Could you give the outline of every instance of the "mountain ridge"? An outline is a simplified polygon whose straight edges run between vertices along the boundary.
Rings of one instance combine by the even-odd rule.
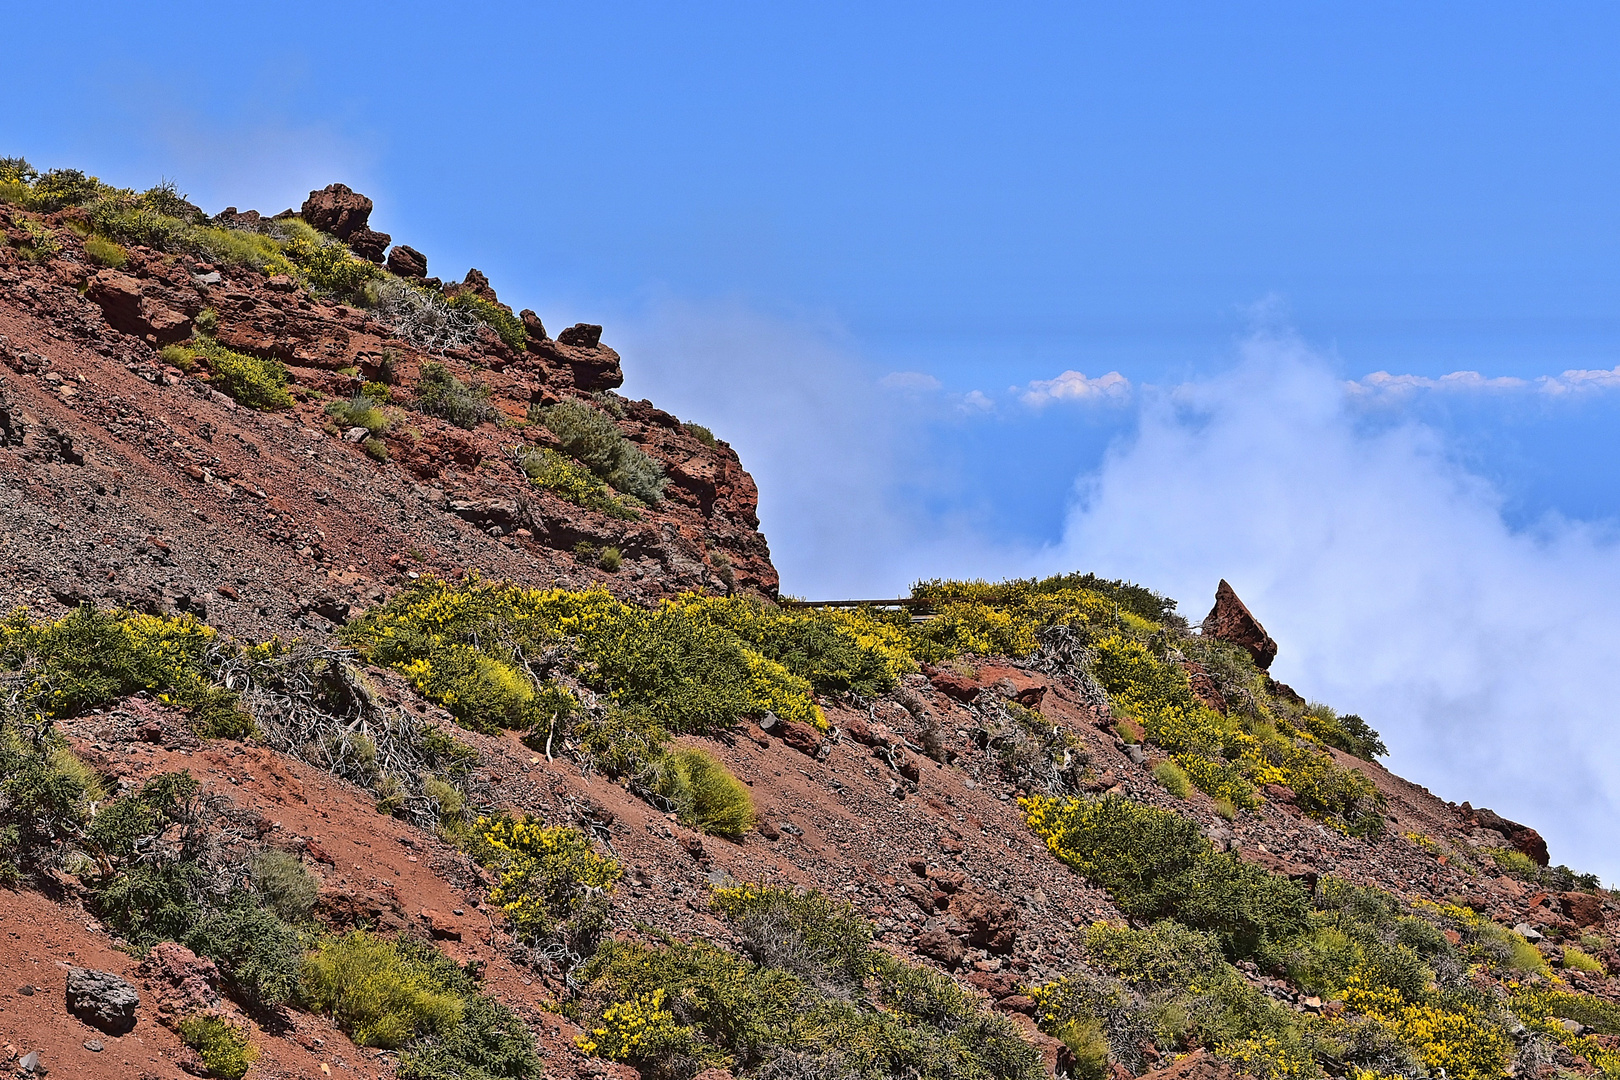
[[[875,1077],[1620,1075],[1620,904],[1594,880],[1554,865],[1536,830],[1408,783],[1376,763],[1382,744],[1368,723],[1313,703],[1266,672],[1279,646],[1224,580],[1199,634],[1150,590],[1088,575],[1025,582],[923,582],[912,593],[931,616],[781,608],[752,480],[731,448],[702,428],[618,395],[619,359],[589,323],[550,337],[536,312],[513,312],[477,270],[451,286],[427,278],[428,258],[369,228],[370,200],[339,184],[311,193],[298,214],[203,213],[168,186],[139,194],[6,158],[0,174],[0,515],[4,516],[3,637],[5,844],[17,876],[0,909],[15,947],[0,960],[0,1042],[58,1072],[138,1079],[235,1070],[218,1046],[252,1046],[251,1076],[750,1078]],[[331,971],[366,957],[418,996],[397,1006],[398,1038],[321,990]],[[126,978],[141,993],[128,1030],[71,1004],[71,966]],[[200,877],[171,891],[186,920],[137,895],[157,872]],[[27,780],[38,775],[69,791],[59,806]]]

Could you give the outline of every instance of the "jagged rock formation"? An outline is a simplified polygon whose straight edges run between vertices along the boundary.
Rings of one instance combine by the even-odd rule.
[[[1201,624],[1204,636],[1238,645],[1248,651],[1256,666],[1263,670],[1268,670],[1278,651],[1278,646],[1244,604],[1226,580],[1222,579],[1218,585],[1214,606]]]

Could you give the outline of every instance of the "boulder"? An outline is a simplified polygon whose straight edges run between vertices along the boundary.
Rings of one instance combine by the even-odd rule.
[[[520,313],[520,317],[531,341],[548,341],[548,334],[542,322],[536,313],[531,309],[525,309]]]
[[[374,202],[340,183],[334,183],[319,191],[312,191],[302,206],[300,216],[313,227],[347,241],[355,233],[366,228]]]
[[[108,323],[121,332],[143,338],[150,336],[160,345],[176,343],[190,336],[191,318],[144,294],[144,288],[139,280],[109,269],[103,269],[95,274],[86,285],[85,296],[102,308]]]
[[[475,268],[470,268],[460,286],[451,286],[445,291],[453,293],[469,293],[494,304],[500,305],[498,295],[491,285],[487,276]]]
[[[70,966],[66,984],[66,1005],[68,1012],[104,1032],[114,1035],[123,1035],[135,1027],[135,1012],[139,1004],[139,995],[130,982],[115,974]]]
[[[363,227],[351,233],[347,241],[350,250],[360,257],[377,264],[383,263],[385,253],[392,239],[389,234]]]
[[[1205,637],[1238,645],[1248,651],[1256,666],[1262,670],[1268,669],[1277,654],[1278,646],[1244,604],[1226,580],[1222,579],[1218,585],[1214,606],[1202,624],[1201,630]]]
[[[174,942],[164,942],[154,946],[140,966],[139,971],[147,987],[155,996],[156,1009],[162,1022],[172,1024],[186,1016],[216,1007],[219,1003],[218,985],[219,973],[213,960],[196,956],[189,948]]]
[[[984,894],[974,893],[960,897],[953,902],[953,910],[960,925],[960,932],[967,942],[990,953],[1005,954],[1012,951],[1022,924],[1018,909],[1010,902]]]
[[[1560,894],[1558,898],[1559,905],[1565,915],[1578,926],[1585,928],[1602,926],[1604,921],[1603,901],[1600,896],[1590,893],[1573,891]]]
[[[572,326],[558,333],[557,339],[561,344],[582,348],[593,349],[599,346],[603,327],[599,325],[580,323]]]
[[[955,937],[941,930],[929,930],[921,933],[914,939],[913,946],[920,955],[936,960],[947,968],[955,968],[961,965],[965,957],[965,950],[961,942]]]
[[[411,247],[404,245],[396,245],[389,251],[386,262],[387,269],[398,276],[406,278],[422,279],[427,276],[427,259],[423,254]]]
[[[793,721],[780,721],[771,729],[785,744],[813,758],[821,751],[823,743],[821,735],[811,726]]]
[[[423,908],[418,915],[429,931],[431,937],[437,940],[448,940],[459,941],[463,939],[461,929],[454,919],[442,912]]]

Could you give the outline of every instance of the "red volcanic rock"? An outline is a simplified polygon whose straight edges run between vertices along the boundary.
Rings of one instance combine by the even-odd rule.
[[[400,277],[422,279],[427,276],[427,260],[425,255],[413,248],[406,245],[397,245],[388,253],[386,265],[388,270]]]
[[[800,752],[813,757],[819,753],[823,744],[823,739],[815,729],[807,725],[792,721],[780,721],[772,729],[785,744]]]
[[[1205,637],[1238,645],[1248,651],[1257,667],[1267,670],[1277,654],[1278,646],[1244,604],[1226,580],[1219,581],[1214,606],[1201,625],[1202,632]]]
[[[1182,665],[1188,676],[1193,695],[1203,704],[1224,715],[1227,711],[1227,704],[1215,680],[1202,665],[1195,661],[1187,661]]]
[[[935,669],[926,672],[930,681],[936,690],[958,700],[970,701],[987,685],[980,681],[976,674],[970,675],[947,669]]]
[[[374,263],[381,264],[392,237],[389,234],[366,228],[353,231],[348,239],[348,245],[355,254]]]
[[[101,270],[89,280],[85,296],[101,307],[108,323],[121,332],[143,338],[150,336],[159,344],[168,344],[184,340],[191,333],[191,319],[186,315],[145,294],[145,287],[137,279],[109,270]]]
[[[312,191],[302,206],[300,214],[305,221],[313,227],[347,241],[356,232],[366,229],[373,206],[372,200],[339,183],[334,183],[319,191]]]
[[[1558,902],[1565,915],[1578,926],[1583,928],[1601,926],[1604,921],[1604,912],[1602,899],[1597,895],[1581,892],[1567,892],[1559,895]]]
[[[196,956],[191,950],[175,942],[163,942],[153,947],[138,969],[146,986],[154,995],[160,1020],[172,1024],[193,1013],[210,1009],[219,1003],[218,985],[220,973],[212,960]]]
[[[1514,847],[1543,867],[1549,866],[1550,855],[1545,841],[1535,829],[1506,819],[1486,808],[1472,808],[1468,802],[1463,802],[1459,808],[1459,815],[1466,825],[1498,832]]]
[[[524,325],[529,337],[533,341],[548,341],[548,334],[542,322],[536,313],[530,309],[524,309],[519,316]]]

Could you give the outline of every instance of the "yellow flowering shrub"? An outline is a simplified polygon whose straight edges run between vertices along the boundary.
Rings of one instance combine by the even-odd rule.
[[[22,670],[28,675],[20,699],[25,708],[47,719],[64,718],[141,691],[152,694],[159,700],[189,711],[198,734],[237,737],[252,731],[252,721],[236,708],[236,696],[213,682],[207,662],[212,649],[233,647],[219,641],[217,631],[188,614],[170,617],[124,612],[103,612],[84,606],[56,620],[33,622],[20,610],[0,622],[0,669]]]
[[[1513,1047],[1510,1038],[1483,1018],[1456,1008],[1433,1003],[1410,1003],[1393,988],[1371,988],[1357,976],[1352,976],[1346,987],[1344,1000],[1350,1009],[1377,1020],[1418,1053],[1425,1065],[1432,1069],[1443,1069],[1453,1080],[1495,1080],[1503,1075]]]
[[[637,1063],[657,1054],[667,1053],[674,1046],[689,1045],[693,1035],[692,1027],[676,1023],[674,1014],[664,1007],[666,990],[660,988],[611,1005],[603,1010],[599,1023],[575,1043],[584,1053],[621,1062]]]
[[[496,869],[501,878],[489,897],[502,910],[522,937],[534,941],[549,940],[559,936],[580,937],[599,931],[605,896],[623,874],[616,860],[596,854],[588,838],[576,828],[546,826],[532,818],[480,819],[476,826],[478,860]]]

